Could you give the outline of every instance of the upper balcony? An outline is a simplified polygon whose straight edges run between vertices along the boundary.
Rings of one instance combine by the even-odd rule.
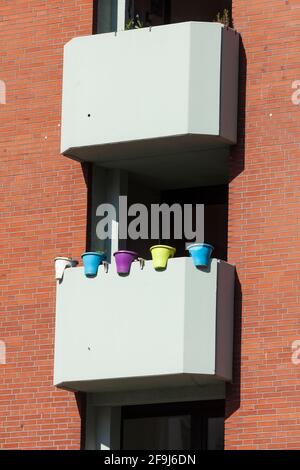
[[[230,145],[236,143],[237,123],[239,36],[235,31],[216,22],[185,22],[174,24],[75,38],[66,44],[64,57],[61,153],[81,161],[94,161],[105,167],[122,169],[153,176],[167,170],[170,163],[177,165],[182,161],[186,161],[185,171],[205,171],[206,166],[223,165]],[[155,155],[155,169],[152,159]]]

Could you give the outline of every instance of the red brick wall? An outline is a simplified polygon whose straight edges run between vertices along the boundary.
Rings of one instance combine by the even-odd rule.
[[[229,221],[229,261],[236,264],[242,292],[241,334],[238,304],[236,315],[235,384],[228,388],[226,435],[226,449],[260,449],[277,448],[300,449],[300,365],[292,365],[292,342],[300,337],[300,117],[300,107],[291,103],[292,82],[300,79],[300,4],[298,0],[277,1],[273,0],[233,0],[233,12],[235,27],[241,33],[247,65],[242,53],[242,67],[240,119],[240,144],[232,151]],[[244,103],[245,107],[245,132],[243,116]],[[244,84],[247,97],[244,101]],[[241,335],[241,347],[237,343]]]
[[[2,0],[0,8],[0,43],[4,45],[0,60],[0,77],[7,85],[7,104],[0,105],[1,205],[0,246],[0,339],[7,345],[7,365],[0,365],[0,448],[78,449],[80,445],[80,417],[74,394],[58,390],[52,386],[55,301],[53,258],[59,255],[79,256],[85,247],[86,215],[86,187],[80,165],[60,156],[59,148],[62,59],[62,47],[71,37],[92,33],[92,0],[31,0]],[[235,381],[228,389],[226,432],[226,448],[300,448],[300,365],[292,365],[292,341],[300,338],[300,258],[300,149],[300,108],[291,103],[292,82],[300,79],[300,4],[295,0],[232,0],[235,26],[242,36],[245,51],[241,56],[240,143],[232,152],[229,219],[229,261],[236,264],[242,294],[237,296],[235,362]]]
[[[53,385],[53,357],[55,306],[54,256],[63,255],[79,256],[85,250],[86,228],[86,187],[80,164],[59,155],[62,60],[63,45],[72,37],[92,33],[92,0],[15,0],[2,0],[0,7],[0,79],[7,84],[7,104],[0,104],[0,152],[1,158],[0,177],[1,218],[0,233],[0,340],[5,341],[7,349],[7,365],[0,365],[0,448],[78,449],[80,445],[80,418],[74,394],[56,389]]]

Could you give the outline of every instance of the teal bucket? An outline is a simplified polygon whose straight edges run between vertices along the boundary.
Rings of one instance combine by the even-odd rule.
[[[205,243],[200,244],[194,243],[196,244],[189,245],[187,248],[195,266],[198,267],[206,268],[209,264],[212,252],[214,248],[213,246]]]
[[[101,252],[87,252],[81,255],[82,258],[84,267],[84,273],[86,277],[93,277],[97,276],[98,270],[99,267],[106,258],[106,257],[105,253]]]

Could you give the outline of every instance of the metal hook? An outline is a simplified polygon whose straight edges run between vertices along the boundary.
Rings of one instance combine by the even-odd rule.
[[[106,261],[103,261],[102,263],[104,267],[104,272],[107,273],[108,273],[109,265],[110,264]]]
[[[138,261],[140,265],[140,269],[143,270],[145,263],[145,259],[141,258],[138,258],[137,261]]]

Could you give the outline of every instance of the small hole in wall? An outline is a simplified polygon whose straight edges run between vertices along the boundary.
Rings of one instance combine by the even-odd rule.
[[[89,117],[92,115],[90,114],[86,115]]]

